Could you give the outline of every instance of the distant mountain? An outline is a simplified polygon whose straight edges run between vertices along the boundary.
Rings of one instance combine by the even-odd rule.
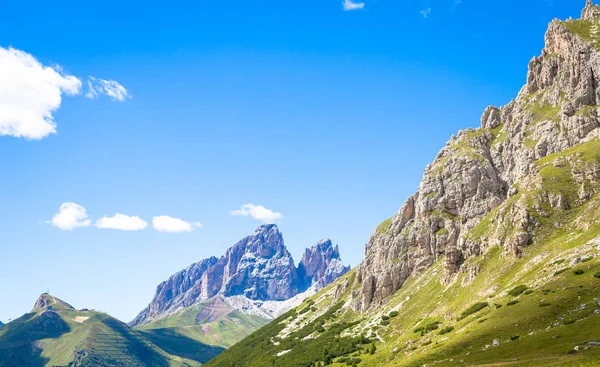
[[[340,258],[339,250],[329,239],[321,241],[306,251],[297,268],[284,243],[283,237],[276,224],[267,224],[259,227],[254,234],[246,237],[227,250],[220,259],[213,257],[198,262],[175,274],[158,286],[153,300],[130,324],[142,330],[152,330],[173,327],[197,326],[203,331],[196,334],[203,341],[213,340],[216,344],[227,347],[278,315],[299,304],[306,298],[349,271],[349,267],[344,266]],[[235,328],[236,332],[222,332],[228,328]]]
[[[120,321],[100,312],[83,310],[77,311],[67,303],[49,294],[41,294],[31,312],[3,326],[0,330],[0,367],[9,366],[84,366],[88,367],[103,366],[199,366],[221,352],[222,348],[204,345],[184,335],[174,333],[158,338],[149,338]]]

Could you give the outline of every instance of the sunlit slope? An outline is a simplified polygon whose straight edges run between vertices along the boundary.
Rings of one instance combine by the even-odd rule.
[[[579,186],[575,184],[582,172],[600,170],[600,141],[592,140],[536,161],[537,172],[515,185],[517,193],[489,214],[467,236],[480,238],[515,231],[512,213],[516,207],[525,206],[536,219],[535,236],[520,258],[508,255],[501,246],[490,246],[482,255],[467,259],[462,272],[448,279],[445,274],[443,257],[425,272],[413,277],[377,310],[358,315],[349,306],[352,293],[360,291],[353,271],[300,306],[231,348],[208,364],[212,366],[312,366],[316,364],[382,366],[386,365],[409,366],[436,365],[597,366],[600,362],[600,199],[596,193],[578,206],[574,198]],[[548,198],[560,194],[571,204],[566,208],[551,205]],[[584,182],[590,192],[596,192],[599,183],[597,179]]]

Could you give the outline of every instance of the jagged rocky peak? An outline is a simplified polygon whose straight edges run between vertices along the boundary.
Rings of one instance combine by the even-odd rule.
[[[320,287],[328,284],[347,271],[339,258],[338,247],[333,248],[330,241],[323,241],[307,251],[305,263],[310,267],[310,275],[306,277],[306,272],[300,277],[292,257],[286,247],[281,233],[275,224],[266,224],[261,226],[251,235],[246,237],[227,250],[224,256],[219,259],[212,257],[195,264],[175,274],[158,286],[154,297],[150,304],[132,321],[131,325],[138,325],[170,314],[184,308],[217,296],[225,298],[239,296],[244,297],[251,301],[285,301],[297,295],[313,284]]]
[[[306,249],[302,259],[298,267],[298,276],[304,289],[314,286],[317,290],[326,286],[350,270],[350,267],[344,266],[341,260],[339,252],[339,247],[333,245],[330,239],[323,239],[310,248]]]
[[[245,238],[228,250],[217,266],[223,263],[223,285],[219,293],[225,296],[231,296],[242,295],[252,300],[274,300],[279,301],[291,298],[298,292],[297,277],[294,261],[284,244],[283,238],[277,226],[273,224],[266,224],[258,228],[253,235]]]
[[[599,19],[600,17],[600,7],[594,4],[592,0],[586,0],[586,5],[582,12],[582,14],[581,18],[585,20],[587,20],[594,21]]]
[[[536,223],[531,213],[546,205],[561,210],[589,199],[593,194],[585,183],[595,179],[600,173],[594,170],[582,172],[580,178],[582,183],[575,200],[550,192],[528,202],[519,194],[528,189],[543,190],[537,160],[600,137],[599,121],[600,79],[600,7],[588,1],[580,20],[551,21],[545,37],[545,46],[540,56],[533,58],[529,64],[526,83],[515,100],[502,107],[488,107],[481,117],[481,128],[464,130],[453,136],[426,169],[418,192],[409,198],[395,215],[381,224],[374,232],[366,247],[365,258],[357,270],[356,280],[361,288],[353,293],[353,308],[363,312],[380,306],[384,299],[400,288],[409,276],[421,273],[444,256],[446,279],[451,282],[457,272],[466,272],[471,279],[477,275],[477,269],[464,265],[467,258],[480,255],[491,246],[502,246],[507,256],[520,256],[524,248],[533,242]],[[492,223],[485,233],[479,223]],[[493,210],[503,205],[507,207],[505,211]]]

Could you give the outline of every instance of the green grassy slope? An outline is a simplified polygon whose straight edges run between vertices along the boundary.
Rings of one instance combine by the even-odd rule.
[[[93,311],[82,312],[67,308],[54,308],[55,311],[40,311],[30,313],[0,328],[0,366],[166,366],[197,366],[216,355],[208,352],[212,349],[184,336],[178,336],[175,342],[170,343],[197,347],[199,351],[207,351],[206,355],[188,353],[181,357],[167,352],[159,347],[139,332],[130,328],[125,324],[105,314]],[[168,344],[167,337],[163,337],[164,343]]]
[[[532,244],[524,249],[522,258],[507,255],[500,246],[488,246],[481,256],[468,259],[464,271],[448,281],[444,274],[444,258],[419,276],[410,278],[380,309],[364,314],[357,314],[348,307],[353,292],[360,286],[350,280],[355,274],[350,273],[303,304],[229,349],[206,365],[211,366],[341,366],[354,364],[368,366],[470,366],[474,365],[511,366],[599,366],[600,360],[600,312],[600,198],[594,193],[586,201],[578,198],[583,172],[597,170],[600,165],[600,141],[591,141],[538,161],[539,173],[519,185],[519,192],[496,209],[467,235],[474,240],[500,234],[510,237],[515,231],[510,214],[515,206],[525,206],[536,223]],[[547,198],[554,195],[563,195],[568,203],[568,209],[552,208]],[[599,192],[600,182],[586,179],[582,180],[589,193]]]
[[[213,319],[211,318],[197,320],[197,316],[212,302],[210,300],[199,304],[185,308],[171,315],[137,327],[137,329],[150,337],[158,338],[162,335],[181,335],[204,344],[216,347],[220,347],[213,350],[222,350],[222,348],[228,348],[268,323],[268,321],[258,316],[244,314],[240,312],[230,309],[226,310]]]

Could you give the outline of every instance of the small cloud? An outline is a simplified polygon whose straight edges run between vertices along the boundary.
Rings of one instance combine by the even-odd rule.
[[[427,9],[422,10],[419,12],[424,18],[428,18],[428,17],[431,12],[431,8],[427,8]]]
[[[250,216],[255,219],[267,223],[272,223],[282,218],[283,216],[281,213],[275,212],[260,205],[248,204],[244,204],[238,209],[231,212],[231,215],[236,216]]]
[[[137,231],[145,229],[148,225],[148,223],[139,217],[135,216],[128,216],[117,212],[114,216],[110,217],[106,216],[100,219],[96,223],[96,227],[103,229],[111,229],[127,231]]]
[[[91,224],[91,220],[89,219],[85,208],[73,202],[64,203],[60,206],[59,211],[52,219],[50,223],[55,227],[63,230],[68,231],[72,230],[76,228],[86,227]]]
[[[356,2],[352,0],[345,0],[342,2],[343,8],[346,12],[347,11],[357,10],[364,9],[365,5],[365,3],[363,2]]]
[[[12,48],[7,49],[0,47],[0,135],[19,137],[35,140],[44,138],[56,132],[57,127],[52,114],[60,108],[63,94],[68,95],[76,95],[80,93],[81,81],[75,76],[64,74],[61,68],[57,66],[53,67],[43,65],[35,58],[31,54]]]
[[[90,99],[94,99],[101,95],[106,95],[112,99],[112,100],[122,102],[131,97],[125,87],[124,87],[116,81],[112,80],[106,80],[89,76],[87,83],[87,92],[84,96]]]
[[[197,228],[201,228],[204,226],[198,222],[192,223],[176,218],[168,216],[154,216],[152,223],[154,229],[160,232],[177,233],[188,232],[192,232]]]

